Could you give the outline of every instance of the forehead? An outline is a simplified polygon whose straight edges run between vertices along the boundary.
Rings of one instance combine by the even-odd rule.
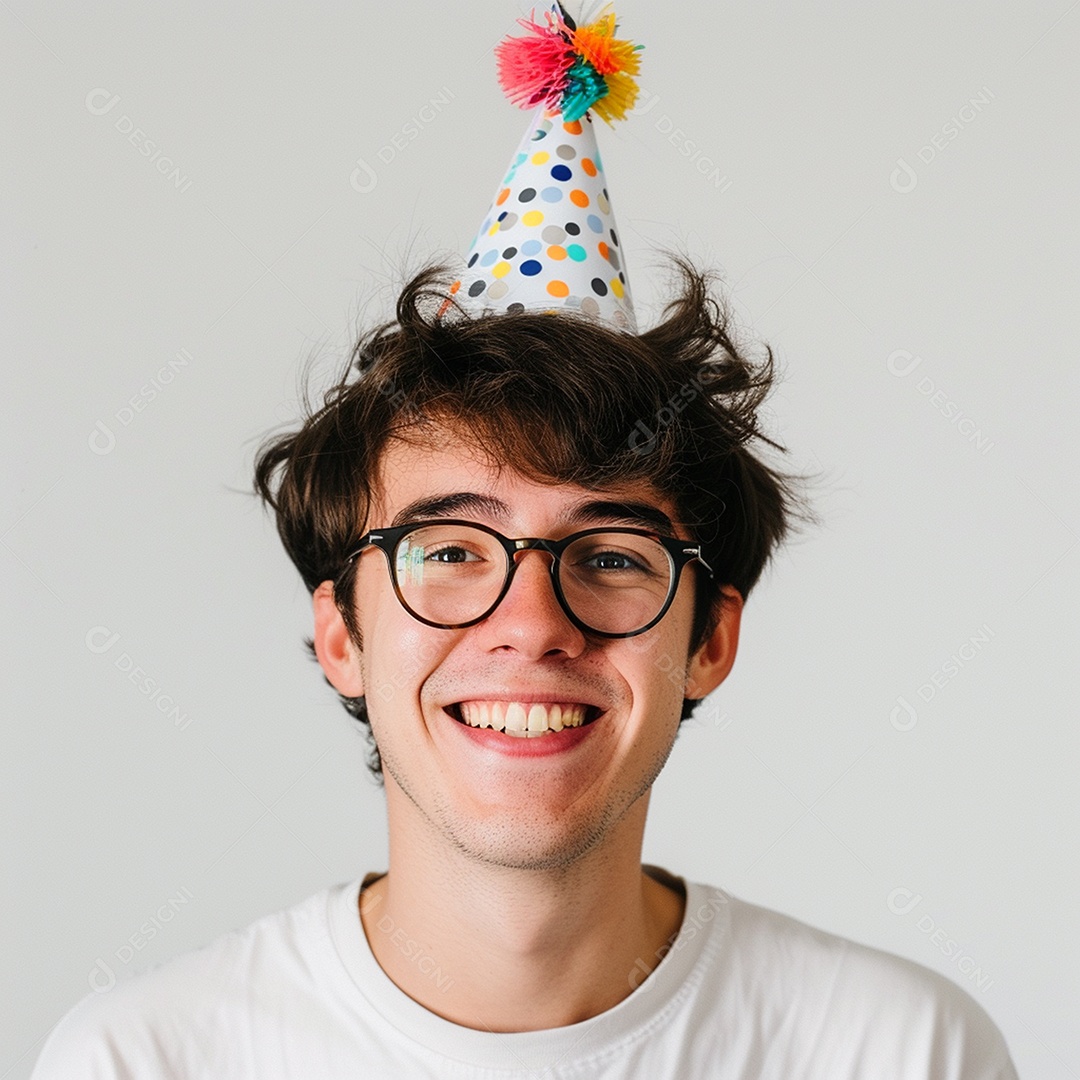
[[[375,478],[369,526],[385,527],[428,516],[439,516],[487,519],[528,532],[527,522],[588,525],[606,521],[635,525],[674,535],[684,535],[674,502],[646,479],[612,486],[536,482],[514,468],[512,463],[494,461],[482,448],[450,427],[443,426],[425,438],[392,439],[382,453]]]

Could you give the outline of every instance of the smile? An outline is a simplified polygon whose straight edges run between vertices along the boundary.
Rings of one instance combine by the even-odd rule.
[[[494,700],[490,701],[466,701],[447,706],[446,711],[459,722],[475,728],[488,728],[521,738],[534,738],[569,728],[582,727],[595,721],[604,711],[599,707],[582,703],[552,702],[522,702]]]

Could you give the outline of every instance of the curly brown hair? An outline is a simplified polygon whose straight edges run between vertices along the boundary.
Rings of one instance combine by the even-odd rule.
[[[454,301],[447,267],[431,265],[410,279],[397,299],[396,318],[360,336],[345,371],[314,410],[306,399],[306,415],[298,429],[265,439],[255,458],[255,492],[275,513],[280,538],[311,593],[325,580],[335,581],[334,597],[350,636],[363,648],[352,599],[354,571],[345,560],[366,526],[380,456],[390,439],[417,436],[430,424],[452,422],[497,462],[506,463],[535,483],[580,485],[594,490],[642,479],[670,498],[717,578],[698,573],[690,653],[695,652],[715,628],[728,583],[746,598],[795,519],[813,520],[794,478],[770,466],[752,451],[756,441],[782,452],[784,448],[760,432],[758,412],[774,381],[774,355],[767,346],[757,364],[740,351],[730,335],[728,310],[712,295],[712,278],[678,255],[673,258],[681,286],[656,327],[634,336],[576,313],[469,314]],[[341,698],[344,705],[371,733],[365,698]],[[372,738],[369,769],[381,779],[381,759]],[[682,719],[690,718],[698,701],[684,698]]]

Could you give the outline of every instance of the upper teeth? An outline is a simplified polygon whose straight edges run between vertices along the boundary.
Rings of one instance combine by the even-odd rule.
[[[581,726],[584,722],[588,706],[584,704],[544,703],[527,703],[496,701],[471,701],[459,703],[463,721],[474,727],[490,727],[496,730],[504,730],[507,734],[528,737],[544,734],[549,730],[557,732],[566,727]]]

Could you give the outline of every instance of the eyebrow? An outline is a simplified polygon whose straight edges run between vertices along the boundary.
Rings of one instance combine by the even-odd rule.
[[[438,517],[451,517],[460,512],[485,514],[501,521],[506,519],[509,507],[501,500],[473,492],[460,492],[438,496],[425,497],[408,504],[393,519],[390,527],[396,527],[415,521]]]
[[[617,523],[657,531],[665,535],[674,535],[674,526],[669,516],[655,506],[631,500],[612,500],[595,499],[581,501],[563,510],[554,523],[556,527],[581,523]],[[391,528],[427,518],[452,517],[460,513],[482,514],[502,523],[509,519],[512,510],[505,502],[495,497],[474,492],[459,492],[418,499],[400,510],[391,523]]]

